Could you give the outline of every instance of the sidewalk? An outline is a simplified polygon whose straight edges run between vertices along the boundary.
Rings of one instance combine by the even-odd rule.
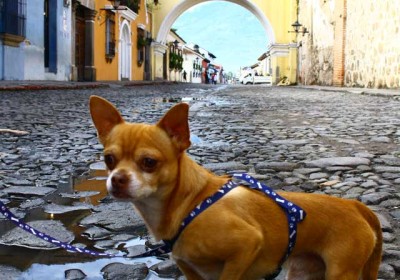
[[[298,88],[317,90],[324,91],[336,91],[357,94],[361,94],[374,96],[393,97],[399,97],[400,99],[400,89],[383,89],[367,88],[345,87],[322,86],[317,86],[299,85]]]
[[[171,84],[175,84],[176,82],[165,81],[161,80],[157,81],[109,81],[87,82],[63,81],[31,81],[27,80],[21,81],[16,81],[0,80],[0,91],[8,91],[41,90],[53,90],[76,89],[105,88],[108,87],[120,87],[141,86],[150,85]]]

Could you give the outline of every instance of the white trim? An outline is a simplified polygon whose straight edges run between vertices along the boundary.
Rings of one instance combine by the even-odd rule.
[[[146,26],[145,25],[140,23],[140,24],[137,25],[137,28],[144,30],[146,29]]]
[[[270,44],[267,49],[267,53],[268,51],[271,57],[278,56],[288,56],[289,54],[289,48],[293,45],[289,44]]]
[[[166,52],[168,48],[168,46],[164,44],[162,44],[158,42],[152,42],[151,46],[153,47],[154,53],[155,55],[159,56],[163,56]]]
[[[120,15],[126,19],[130,21],[135,21],[138,16],[138,14],[137,14],[128,8],[127,10],[123,10],[119,11]]]
[[[132,50],[131,27],[129,21],[125,19],[121,22],[120,26],[119,31],[120,29],[119,40],[118,65],[118,80],[121,80],[123,72],[126,71],[128,72],[128,80],[132,80]],[[123,41],[124,30],[127,30],[129,41],[125,42],[125,46],[122,45]]]
[[[145,0],[145,8],[146,20],[146,24],[149,24],[148,10],[147,5],[147,0]]]
[[[164,19],[158,31],[156,41],[165,44],[169,31],[173,24],[180,15],[187,10],[193,6],[203,2],[213,1],[211,0],[181,0],[167,15]],[[255,15],[265,29],[268,38],[271,43],[275,43],[275,35],[271,25],[268,19],[262,11],[253,3],[249,0],[226,0],[227,2],[231,2],[239,5],[245,8]]]
[[[79,3],[89,9],[94,10],[95,10],[95,0],[77,0]]]

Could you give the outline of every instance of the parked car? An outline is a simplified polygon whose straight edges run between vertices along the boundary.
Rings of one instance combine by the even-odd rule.
[[[251,84],[260,84],[264,83],[267,84],[272,85],[272,77],[270,76],[258,76],[253,74],[255,73],[250,73],[245,76],[244,76],[242,80],[242,84],[246,84],[244,85]]]

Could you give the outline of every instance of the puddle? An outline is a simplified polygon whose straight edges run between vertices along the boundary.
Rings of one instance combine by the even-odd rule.
[[[192,134],[190,136],[190,140],[193,146],[194,145],[199,145],[203,143],[203,140],[196,135]]]
[[[86,280],[102,280],[103,278],[99,270],[105,266],[110,263],[117,262],[126,264],[130,264],[145,263],[149,267],[157,263],[153,258],[145,258],[134,261],[123,258],[115,258],[111,261],[108,259],[99,259],[95,261],[82,263],[56,264],[48,265],[34,264],[26,271],[22,274],[19,280],[33,280],[42,279],[61,280],[65,280],[65,271],[71,269],[80,269],[87,275]],[[145,280],[168,280],[168,278],[161,278],[151,272]]]
[[[217,147],[228,146],[228,144],[224,141],[211,141],[213,142],[206,141],[202,139],[196,135],[191,133],[190,140],[193,148],[204,147]]]
[[[74,192],[80,192],[93,191],[98,193],[88,197],[84,197],[79,199],[80,202],[88,202],[94,205],[98,205],[102,199],[106,197],[107,195],[106,183],[107,173],[105,170],[92,170],[92,174],[89,178],[85,178],[75,179],[74,186]]]
[[[155,103],[176,103],[185,102],[187,103],[195,101],[201,101],[202,99],[203,98],[187,97],[158,97],[151,100]]]
[[[62,249],[50,250],[38,250],[14,246],[10,246],[0,245],[0,264],[13,266],[23,271],[23,273],[19,279],[29,280],[30,279],[65,279],[64,272],[69,269],[81,269],[88,277],[84,279],[92,280],[103,279],[100,270],[109,263],[118,262],[129,264],[144,263],[149,267],[161,261],[154,257],[135,259],[129,259],[121,257],[109,258],[98,258],[83,254],[70,253]],[[98,205],[102,199],[107,196],[106,185],[106,171],[102,170],[102,164],[93,165],[90,177],[73,179],[69,184],[61,185],[57,191],[43,198],[48,203],[52,203],[69,206],[76,202],[81,202],[94,205]],[[61,221],[66,226],[68,230],[74,233],[75,239],[72,244],[80,243],[93,250],[100,251],[94,247],[95,243],[81,235],[87,229],[78,225],[79,221],[90,214],[91,210],[78,210],[62,214],[51,214],[45,213],[43,209],[45,205],[29,211],[23,220],[26,222],[37,220],[47,220],[52,219]],[[114,246],[120,250],[127,247],[135,245],[144,245],[146,240],[139,238],[134,239],[119,243]],[[15,227],[10,221],[0,220],[0,235]],[[145,279],[154,280],[167,278],[159,278],[154,272],[150,272],[149,276]],[[80,192],[89,192],[90,196],[79,197]],[[16,207],[21,203],[17,202],[13,202],[11,207]],[[135,232],[129,232],[129,234],[135,235]],[[70,198],[76,196],[77,194],[79,198]],[[137,232],[137,236],[141,235]]]

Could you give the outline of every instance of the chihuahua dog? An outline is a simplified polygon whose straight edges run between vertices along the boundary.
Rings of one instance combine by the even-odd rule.
[[[228,280],[243,279],[247,280],[260,279],[273,273],[277,270],[288,246],[288,221],[284,212],[275,202],[261,193],[243,186],[236,187],[199,215],[176,237],[182,222],[201,202],[215,193],[231,179],[227,176],[217,176],[193,161],[185,152],[191,144],[188,120],[189,105],[182,103],[174,106],[154,125],[125,122],[116,108],[106,100],[93,95],[90,99],[90,112],[100,140],[104,147],[104,161],[110,173],[106,183],[109,193],[116,199],[131,201],[144,220],[149,231],[159,240],[176,240],[173,246],[172,255],[179,267],[188,279],[215,279]],[[298,224],[296,245],[283,266],[287,271],[287,279],[366,280],[376,280],[381,259],[382,249],[382,235],[380,222],[371,210],[358,201],[342,199],[325,195],[285,192],[278,192],[281,196],[301,207],[307,214],[306,219]]]

